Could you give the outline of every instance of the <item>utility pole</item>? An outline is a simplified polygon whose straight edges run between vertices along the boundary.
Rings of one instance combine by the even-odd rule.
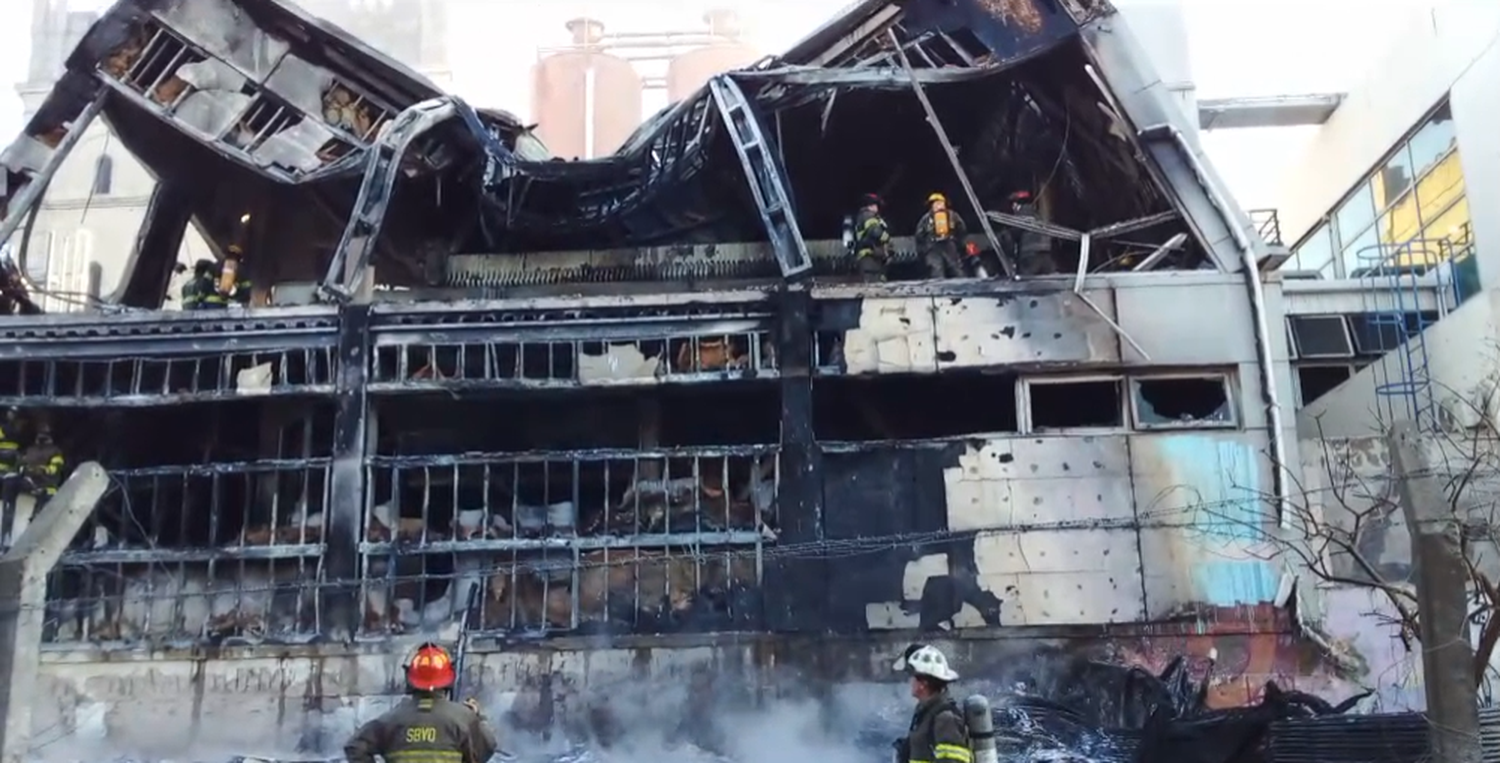
[[[1462,524],[1445,493],[1441,474],[1436,473],[1425,441],[1414,422],[1402,421],[1393,426],[1387,439],[1403,512],[1411,535],[1427,712],[1433,760],[1437,763],[1480,763],[1482,756],[1479,731],[1477,690],[1473,675],[1474,654],[1467,623],[1469,577],[1461,540]]]
[[[109,476],[97,462],[86,462],[79,465],[0,560],[0,763],[22,763],[30,759],[31,707],[35,703],[44,621],[47,577],[108,489]]]

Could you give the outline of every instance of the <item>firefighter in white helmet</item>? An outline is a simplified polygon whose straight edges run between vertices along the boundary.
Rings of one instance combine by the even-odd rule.
[[[895,743],[897,763],[973,763],[969,732],[960,705],[950,696],[949,685],[959,678],[941,651],[930,645],[912,644],[895,662],[894,669],[909,673],[912,695],[917,701],[908,735]]]

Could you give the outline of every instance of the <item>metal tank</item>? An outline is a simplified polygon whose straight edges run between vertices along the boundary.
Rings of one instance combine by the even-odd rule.
[[[616,151],[642,122],[642,78],[628,60],[602,52],[603,24],[595,20],[580,18],[568,22],[567,27],[573,34],[573,49],[552,54],[540,60],[534,68],[532,114],[538,124],[537,133],[554,156],[567,159],[582,159],[606,156]]]
[[[762,56],[759,52],[740,41],[740,26],[737,14],[731,10],[713,10],[703,15],[710,33],[720,38],[720,42],[688,51],[676,57],[669,63],[666,74],[666,86],[669,103],[685,99],[708,82],[712,76],[728,71],[745,67],[759,60]]]

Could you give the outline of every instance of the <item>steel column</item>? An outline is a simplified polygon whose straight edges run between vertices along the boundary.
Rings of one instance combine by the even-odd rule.
[[[335,386],[336,408],[329,490],[330,494],[324,570],[327,584],[322,591],[320,610],[326,619],[325,632],[351,639],[358,630],[362,609],[358,604],[359,547],[361,542],[367,488],[365,462],[367,446],[368,401],[367,382],[370,347],[370,306],[349,304],[342,309]]]
[[[803,290],[786,290],[780,293],[777,338],[777,353],[781,374],[781,456],[778,501],[780,524],[779,544],[802,544],[819,542],[823,537],[822,505],[823,501],[821,455],[813,429],[812,373],[813,363],[812,298]],[[816,558],[793,559],[787,558],[768,563],[763,586],[765,627],[773,632],[821,628],[828,596],[826,563]]]

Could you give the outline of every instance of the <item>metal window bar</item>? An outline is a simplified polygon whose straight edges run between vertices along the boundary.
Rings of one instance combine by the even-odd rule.
[[[542,342],[502,342],[435,344],[430,343],[377,346],[371,360],[371,390],[375,392],[433,389],[558,386],[568,387],[638,379],[645,380],[704,381],[767,375],[776,371],[776,359],[769,330],[751,330],[733,333],[652,338],[573,338]]]
[[[729,590],[754,585],[760,578],[763,544],[775,539],[779,464],[775,446],[712,449],[370,458],[370,484],[378,486],[369,499],[363,552],[364,578],[372,582],[367,593],[366,633],[434,626],[429,608],[421,618],[394,604],[390,576],[403,558],[484,558],[486,591],[478,615],[485,629],[517,634],[563,632],[588,627],[655,627],[707,600],[723,601]],[[410,590],[403,597],[422,606]]]
[[[76,360],[72,359],[0,361],[0,404],[18,405],[44,398],[49,406],[72,406],[158,404],[165,398],[182,401],[224,399],[249,394],[321,394],[333,390],[334,349],[318,347],[272,351],[206,355]]]

